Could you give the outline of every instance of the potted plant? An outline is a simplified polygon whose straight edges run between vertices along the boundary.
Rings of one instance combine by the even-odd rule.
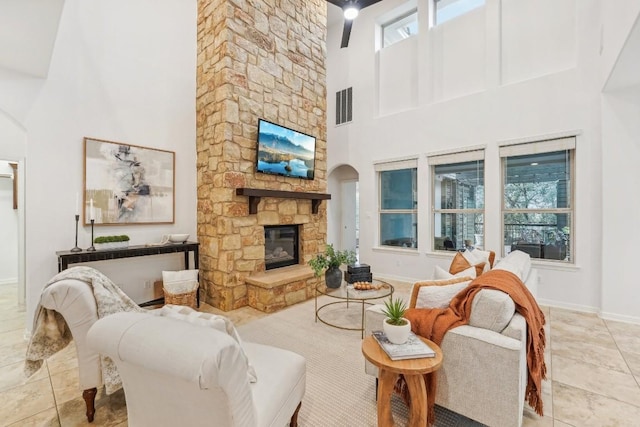
[[[129,247],[128,246],[130,238],[126,235],[115,235],[113,236],[99,236],[94,239],[94,245],[96,249],[116,249]]]
[[[387,316],[384,321],[383,325],[383,329],[389,341],[395,344],[402,344],[407,341],[411,328],[411,324],[409,320],[403,317],[406,311],[406,303],[399,298],[394,299],[392,296],[389,300],[384,300],[385,308],[381,310]]]
[[[308,263],[313,270],[316,277],[320,277],[321,273],[326,269],[325,274],[325,282],[327,287],[332,288],[339,288],[342,283],[342,273],[339,267],[344,264],[350,264],[356,262],[356,256],[354,251],[350,250],[335,250],[332,244],[327,244],[324,253],[317,254],[317,257],[311,259]]]

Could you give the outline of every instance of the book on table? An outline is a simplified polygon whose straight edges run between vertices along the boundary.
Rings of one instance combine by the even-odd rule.
[[[390,342],[383,330],[377,330],[372,332],[372,335],[382,348],[387,354],[391,360],[401,360],[419,358],[435,357],[436,354],[434,350],[412,332],[410,332],[408,340],[402,344],[394,344]]]

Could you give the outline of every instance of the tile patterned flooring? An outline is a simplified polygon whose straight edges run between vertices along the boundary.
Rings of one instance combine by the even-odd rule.
[[[580,427],[585,426],[640,426],[640,325],[601,320],[597,315],[554,308],[543,307],[547,320],[547,348],[545,354],[549,378],[543,384],[544,417],[539,417],[529,410],[525,411],[524,426]],[[94,423],[88,424],[84,415],[85,407],[77,383],[77,362],[73,344],[48,360],[40,371],[31,378],[25,379],[22,374],[24,355],[27,344],[24,340],[25,322],[25,310],[16,304],[16,285],[0,285],[0,403],[0,426],[110,426],[120,427],[127,426],[126,408],[122,391],[106,396],[100,391],[96,400],[96,417]],[[238,325],[266,315],[247,307],[226,314]],[[410,285],[397,283],[397,291],[407,293]],[[204,311],[220,312],[211,307],[204,305]]]

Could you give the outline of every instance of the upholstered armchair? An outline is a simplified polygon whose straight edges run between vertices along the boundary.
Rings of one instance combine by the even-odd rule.
[[[100,355],[86,345],[86,334],[89,329],[98,318],[97,304],[91,286],[84,281],[73,279],[64,279],[44,288],[41,297],[41,306],[58,312],[65,320],[73,337],[76,349],[78,362],[79,383],[86,406],[86,415],[89,422],[93,422],[95,411],[95,399],[97,388],[103,385]]]
[[[483,289],[475,297],[472,304],[471,316],[468,324],[450,329],[445,335],[441,344],[445,360],[437,373],[436,404],[484,424],[492,426],[520,426],[522,421],[527,380],[527,361],[526,357],[527,329],[524,317],[515,312],[515,304],[507,294],[497,290]],[[527,254],[519,253],[494,268],[509,270],[519,276],[534,293],[538,278],[536,270],[531,268]],[[456,280],[433,281],[427,286],[413,286],[410,302],[410,308],[420,308],[429,302],[431,287],[434,295],[442,296],[445,287],[467,286],[465,283],[450,283]],[[379,304],[367,309],[365,313],[365,333],[370,335],[373,330],[381,329],[384,318]],[[368,374],[378,377],[377,368],[366,361],[365,369]],[[456,290],[448,298],[455,296]]]
[[[30,342],[25,355],[25,374],[32,375],[42,366],[43,361],[63,348],[73,339],[77,354],[79,383],[86,405],[86,415],[89,422],[93,422],[95,410],[95,399],[97,388],[104,385],[107,393],[112,393],[121,387],[121,383],[110,361],[102,359],[99,354],[86,346],[86,333],[98,318],[120,311],[132,311],[147,312],[133,301],[116,285],[107,277],[96,269],[85,266],[75,266],[58,273],[42,290],[40,304],[36,309]]]
[[[305,390],[306,362],[302,356],[279,348],[247,342],[241,343],[226,332],[174,318],[144,313],[122,312],[99,319],[90,329],[87,335],[88,346],[94,351],[110,357],[116,364],[125,391],[129,425],[137,426],[170,425],[238,427],[297,425],[297,416]],[[247,366],[253,367],[257,380],[253,382]]]

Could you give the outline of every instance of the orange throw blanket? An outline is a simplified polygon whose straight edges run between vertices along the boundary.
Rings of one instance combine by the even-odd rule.
[[[494,289],[507,293],[515,303],[516,311],[525,318],[527,326],[527,359],[528,375],[525,396],[528,402],[541,417],[543,413],[543,405],[541,397],[541,381],[546,378],[546,366],[544,360],[544,351],[546,342],[544,329],[545,317],[534,298],[519,278],[513,273],[503,270],[491,270],[475,279],[452,299],[448,308],[442,309],[428,309],[412,308],[407,310],[405,317],[411,321],[412,331],[418,335],[425,337],[440,345],[446,332],[450,329],[468,323],[471,312],[473,298],[482,289]],[[434,404],[437,381],[434,372],[425,376],[429,406],[428,411],[428,425],[433,425],[434,419]],[[401,379],[397,389],[407,401],[406,389]]]

